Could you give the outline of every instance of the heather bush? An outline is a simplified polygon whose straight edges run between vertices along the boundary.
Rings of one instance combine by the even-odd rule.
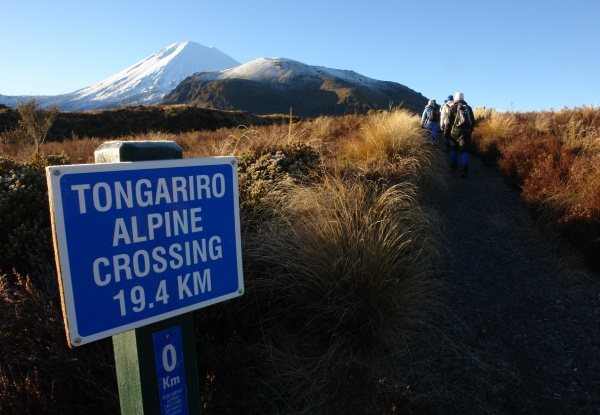
[[[44,168],[48,165],[68,164],[68,159],[64,156],[46,156],[42,154],[35,153],[26,163],[19,163],[7,158],[0,158],[0,271],[5,272],[15,271],[21,273],[35,272],[40,266],[53,261],[54,256],[53,251],[47,188]]]
[[[490,116],[482,118],[474,133],[475,152],[490,164],[497,165],[509,184],[521,190],[523,202],[535,213],[541,226],[549,233],[562,235],[582,249],[586,257],[593,266],[600,268],[600,170],[597,166],[600,159],[600,109],[593,107],[584,107],[570,110],[518,113],[501,113],[493,112]]]
[[[239,155],[239,183],[240,205],[241,209],[255,206],[278,183],[285,180],[301,180],[308,177],[312,172],[318,172],[322,165],[321,154],[307,144],[299,142],[285,146],[279,150],[274,148],[266,149],[261,153],[249,149]]]
[[[30,137],[28,136],[26,131],[21,127],[10,130],[0,132],[0,143],[5,147],[12,145],[25,143],[29,141]]]
[[[52,265],[45,264],[44,270],[36,275],[35,279],[25,276],[0,274],[0,348],[2,352],[0,359],[0,413],[7,415],[28,414],[118,413],[117,388],[110,340],[103,340],[79,349],[69,349],[64,331],[56,278]]]

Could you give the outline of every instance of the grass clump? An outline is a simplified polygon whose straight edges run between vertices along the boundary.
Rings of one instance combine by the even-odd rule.
[[[434,189],[438,192],[447,188],[446,161],[439,149],[429,143],[426,130],[420,128],[420,118],[416,115],[405,110],[395,110],[390,112],[384,111],[371,115],[361,126],[362,136],[356,137],[347,141],[341,151],[340,159],[345,165],[358,170],[370,177],[387,177],[399,181],[408,181],[414,184],[423,193]]]
[[[440,250],[436,243],[434,217],[419,208],[414,187],[410,185],[387,186],[357,178],[343,180],[338,177],[328,177],[322,182],[310,185],[288,183],[264,199],[259,209],[264,218],[245,238],[245,252],[248,270],[247,293],[256,300],[246,305],[248,315],[256,316],[251,325],[262,334],[254,348],[260,357],[263,402],[273,405],[271,413],[369,413],[378,404],[374,399],[378,381],[391,374],[382,369],[385,358],[402,350],[404,336],[420,324],[424,324],[432,307],[436,285],[433,268]],[[352,390],[364,391],[353,399]]]

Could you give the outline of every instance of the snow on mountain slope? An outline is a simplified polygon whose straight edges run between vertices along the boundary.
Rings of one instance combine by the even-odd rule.
[[[371,109],[402,105],[406,109],[417,112],[421,111],[427,101],[421,94],[399,83],[372,79],[352,71],[313,66],[289,59],[281,58],[260,58],[239,66],[216,71],[197,73],[185,79],[160,102],[166,105],[183,104],[218,109],[236,109],[255,114],[286,114],[292,106],[296,115],[304,117],[315,117],[321,115],[341,115],[349,113],[360,113]]]
[[[42,106],[58,104],[62,111],[78,111],[115,108],[134,105],[150,105],[162,103],[178,103],[197,100],[199,97],[189,97],[189,91],[179,92],[186,79],[203,83],[214,81],[239,85],[242,80],[261,85],[251,91],[240,88],[229,88],[228,94],[246,95],[245,102],[260,89],[259,100],[275,99],[272,94],[291,94],[297,102],[301,96],[311,100],[312,106],[325,105],[323,96],[318,91],[328,91],[338,96],[334,103],[340,111],[341,102],[350,101],[360,105],[386,107],[393,101],[403,102],[409,108],[421,107],[424,97],[401,84],[369,78],[353,71],[314,66],[283,58],[259,58],[243,65],[215,48],[188,41],[170,45],[145,59],[96,84],[64,95],[38,97]],[[198,102],[217,108],[215,100],[228,101],[233,97],[217,97],[219,90],[211,91],[203,90],[205,97]],[[0,96],[0,104],[16,107],[19,101],[29,101],[30,96]],[[235,101],[245,98],[239,95]],[[236,107],[230,104],[225,109]]]
[[[156,104],[185,78],[197,72],[218,70],[240,65],[237,61],[213,47],[207,47],[190,41],[172,44],[147,58],[94,85],[64,95],[39,97],[43,106],[55,103],[59,104],[62,110],[68,111],[113,108],[127,105],[150,104]],[[0,95],[0,102],[10,106],[15,106],[15,102],[28,99],[28,97],[13,97]]]
[[[205,80],[242,79],[262,80],[266,82],[281,83],[286,83],[300,81],[311,78],[318,78],[323,77],[338,78],[355,85],[374,87],[385,82],[363,76],[353,71],[328,68],[319,66],[313,66],[289,59],[283,58],[258,58],[248,63],[231,68],[215,71],[211,73],[201,75]]]

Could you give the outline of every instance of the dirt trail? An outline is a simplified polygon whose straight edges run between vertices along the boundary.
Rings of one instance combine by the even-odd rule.
[[[442,324],[449,333],[449,337],[465,346],[465,350],[453,352],[438,340],[419,352],[414,361],[414,381],[411,385],[415,399],[414,413],[465,414],[600,414],[600,276],[590,273],[582,263],[579,255],[566,245],[552,241],[540,234],[520,200],[518,192],[507,187],[497,172],[472,159],[469,178],[452,177],[450,194],[432,203],[445,222],[451,256],[444,277],[450,285],[447,299],[455,316],[445,318]]]

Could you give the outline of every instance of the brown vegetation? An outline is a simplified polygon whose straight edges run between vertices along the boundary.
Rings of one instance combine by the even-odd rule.
[[[422,183],[435,183],[443,188],[444,175],[434,172],[441,164],[438,154],[428,147],[415,116],[399,110],[368,116],[324,117],[311,121],[281,119],[269,126],[251,125],[175,133],[156,131],[113,137],[130,140],[172,139],[184,149],[185,157],[228,155],[238,156],[246,294],[241,298],[196,311],[198,363],[205,413],[241,412],[254,407],[256,413],[319,413],[386,412],[406,398],[404,386],[393,381],[399,360],[406,361],[405,342],[432,318],[437,305],[435,270],[440,250],[437,244],[438,225],[434,215],[420,208]],[[5,353],[0,365],[0,409],[6,414],[33,411],[49,413],[117,412],[115,377],[110,342],[102,341],[73,350],[68,349],[59,313],[57,283],[48,236],[48,210],[43,167],[49,163],[92,162],[93,152],[101,143],[100,138],[73,138],[45,143],[45,152],[62,154],[59,158],[41,155],[31,158],[31,143],[5,141],[2,146],[3,201],[10,201],[11,220],[1,222],[9,234],[24,235],[26,242],[14,247],[12,257],[2,257],[0,305],[5,318],[0,325],[0,345]],[[38,243],[35,267],[29,259],[34,238]],[[18,207],[29,200],[38,200],[27,210]],[[33,236],[31,228],[45,235],[42,239]],[[19,178],[32,176],[27,183]]]
[[[506,113],[491,111],[479,114],[479,123],[474,135],[477,154],[487,163],[497,166],[504,175],[508,183],[521,189],[523,202],[529,207],[547,231],[562,235],[582,249],[593,266],[600,268],[600,110],[594,106],[548,112]]]
[[[428,145],[415,116],[401,110],[361,116],[323,117],[308,121],[277,116],[265,126],[237,120],[227,127],[172,130],[153,129],[101,135],[124,140],[173,140],[183,148],[185,157],[232,155],[238,156],[243,248],[246,295],[195,312],[201,396],[205,413],[281,413],[397,413],[409,397],[406,386],[397,376],[410,366],[407,342],[415,344],[436,325],[430,323],[440,309],[436,272],[441,263],[437,217],[420,205],[426,193],[446,191],[447,175],[443,153]],[[13,130],[2,133],[0,214],[0,311],[4,317],[0,325],[0,413],[44,413],[119,412],[111,341],[100,341],[74,350],[68,349],[58,305],[57,279],[53,270],[43,166],[53,163],[93,163],[93,151],[105,140],[86,132],[44,144],[44,152],[61,156],[32,156],[33,143],[14,140]],[[487,164],[498,166],[510,184],[521,189],[524,200],[548,230],[555,229],[598,258],[600,192],[600,111],[592,107],[572,110],[536,113],[502,113],[488,110],[480,114],[474,137],[476,152]]]
[[[62,112],[58,114],[52,126],[48,132],[48,141],[61,141],[70,139],[77,140],[81,138],[111,139],[154,132],[165,134],[178,134],[183,132],[203,130],[212,131],[222,128],[234,128],[241,125],[263,126],[281,122],[282,115],[257,116],[243,111],[225,111],[208,109],[190,105],[146,106],[139,105],[108,110],[99,110],[80,112]],[[2,136],[2,142],[10,141],[19,124],[20,119],[19,111],[10,108],[0,109],[0,132]]]

